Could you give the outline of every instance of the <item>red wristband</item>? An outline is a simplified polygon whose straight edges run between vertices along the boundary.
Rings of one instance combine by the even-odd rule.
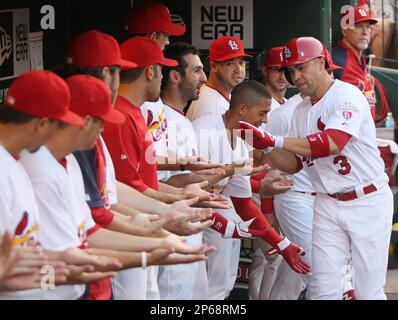
[[[325,132],[319,132],[314,134],[313,134],[306,137],[310,144],[311,150],[311,158],[313,159],[317,159],[329,156],[330,154],[330,147],[328,134]]]

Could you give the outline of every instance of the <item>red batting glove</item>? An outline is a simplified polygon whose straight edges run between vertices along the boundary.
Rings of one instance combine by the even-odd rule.
[[[273,147],[282,148],[283,144],[283,137],[279,136],[275,137],[270,134],[269,132],[260,130],[256,127],[248,123],[243,121],[239,121],[240,126],[241,130],[241,137],[248,143],[256,149],[263,150],[267,149],[269,147]],[[252,137],[248,133],[246,136],[247,130],[252,131]]]
[[[210,228],[220,233],[224,238],[247,239],[257,237],[261,237],[264,233],[265,230],[256,230],[250,227],[253,222],[255,218],[247,221],[243,221],[235,224],[234,222],[230,221],[218,213],[214,213],[212,217],[214,222]]]
[[[296,272],[301,274],[305,274],[309,272],[311,268],[299,257],[306,255],[303,249],[295,244],[290,242],[286,237],[276,246],[279,248],[273,248],[267,251],[267,254],[270,255],[277,253],[281,254],[292,269]]]

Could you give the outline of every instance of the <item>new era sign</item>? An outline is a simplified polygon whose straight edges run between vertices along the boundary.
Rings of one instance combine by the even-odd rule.
[[[192,44],[201,49],[209,49],[211,43],[215,40],[224,35],[230,36],[234,36],[240,39],[244,42],[246,48],[253,48],[253,0],[191,0],[192,8]]]
[[[25,72],[30,70],[30,61],[28,37],[30,28],[29,23],[29,8],[24,9],[20,9],[4,11],[0,11],[0,80],[4,80],[16,77]]]

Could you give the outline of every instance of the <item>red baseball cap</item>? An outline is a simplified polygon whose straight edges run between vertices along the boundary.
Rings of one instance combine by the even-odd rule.
[[[328,73],[333,72],[335,70],[339,69],[343,69],[343,68],[333,63],[332,57],[330,53],[326,47],[324,47],[324,55],[327,63],[326,65],[326,69]]]
[[[186,31],[186,26],[181,24],[173,23],[169,10],[165,5],[157,1],[150,1],[150,2],[132,9],[128,15],[126,22],[125,28],[129,33],[136,34],[144,34],[154,32],[162,32],[168,35],[177,36],[183,35]]]
[[[73,67],[100,67],[113,66],[115,65],[120,66],[124,69],[134,68],[138,66],[134,62],[122,60],[119,46],[116,40],[111,36],[104,33],[92,30],[81,33],[72,41],[67,54],[66,62]]]
[[[356,6],[358,7],[353,7],[354,11],[354,23],[356,24],[362,22],[367,21],[371,24],[375,24],[379,22],[377,20],[372,18],[369,11],[366,6]],[[349,9],[348,9],[341,15],[345,16],[349,11]]]
[[[123,114],[113,108],[111,94],[109,89],[104,82],[94,77],[87,75],[75,75],[68,78],[66,82],[69,87],[71,95],[71,103],[70,110],[78,114],[83,117],[88,115],[99,118],[105,121],[116,124],[120,124],[124,122],[125,118]]]
[[[265,59],[264,64],[267,67],[281,67],[281,66],[283,63],[283,48],[282,46],[280,47],[275,47],[270,49],[267,54]]]
[[[5,106],[35,117],[52,119],[61,121],[73,125],[82,126],[84,123],[82,118],[69,110],[70,104],[70,91],[65,81],[54,73],[47,71],[34,71],[25,73],[16,79],[12,84],[7,93]]]
[[[157,43],[153,40],[146,37],[134,37],[129,39],[122,44],[120,48],[121,52],[123,58],[130,61],[134,61],[137,67],[144,67],[156,64],[164,65],[165,66],[174,67],[178,65],[178,63],[176,60],[170,59],[164,57],[163,52]]]
[[[252,57],[244,52],[244,47],[243,42],[239,39],[235,37],[231,36],[224,36],[217,39],[211,44],[209,52],[209,56],[210,62],[221,62],[230,60],[241,57]]]

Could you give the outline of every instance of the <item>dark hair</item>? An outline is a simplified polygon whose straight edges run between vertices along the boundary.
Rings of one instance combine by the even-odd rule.
[[[7,124],[25,124],[37,118],[36,116],[25,113],[6,106],[4,102],[0,104],[0,123]],[[68,124],[63,122],[56,119],[50,119],[51,124],[52,123],[57,123],[58,128],[63,129],[69,126]]]
[[[259,98],[263,98],[272,99],[270,94],[264,85],[256,81],[252,80],[247,80],[234,87],[233,91],[232,91],[231,95],[230,110],[237,106],[241,104],[245,104],[248,106],[253,106],[257,102]]]
[[[0,123],[24,124],[29,122],[36,118],[35,117],[31,115],[14,109],[6,106],[5,102],[1,103],[0,104]]]
[[[139,67],[141,68],[137,68],[125,70],[121,70],[120,75],[120,82],[123,83],[127,84],[135,82],[142,74],[144,72],[145,68],[146,67]]]
[[[103,71],[105,67],[69,67],[65,73],[65,79],[71,76],[76,75],[89,75],[94,77],[103,81],[105,80],[103,73]],[[116,80],[116,73],[120,68],[120,66],[112,65],[114,66],[105,66],[109,68],[109,69],[111,77],[110,85],[109,86],[111,90],[112,100],[117,94],[117,90],[112,89]]]
[[[168,67],[164,66],[162,70],[163,75],[162,84],[162,90],[167,84],[169,80],[171,70],[175,70],[178,72],[184,77],[185,75],[185,69],[187,68],[187,64],[184,58],[185,56],[190,54],[195,55],[199,55],[199,50],[195,47],[187,43],[178,42],[170,45],[165,48],[164,52],[164,56],[167,58],[177,60],[179,64],[175,67]]]
[[[103,69],[106,67],[68,67],[68,68],[65,74],[65,78],[67,78],[74,75],[88,75],[92,76],[101,80],[104,80]],[[108,66],[111,75],[114,76],[116,72],[120,67],[118,66]]]

